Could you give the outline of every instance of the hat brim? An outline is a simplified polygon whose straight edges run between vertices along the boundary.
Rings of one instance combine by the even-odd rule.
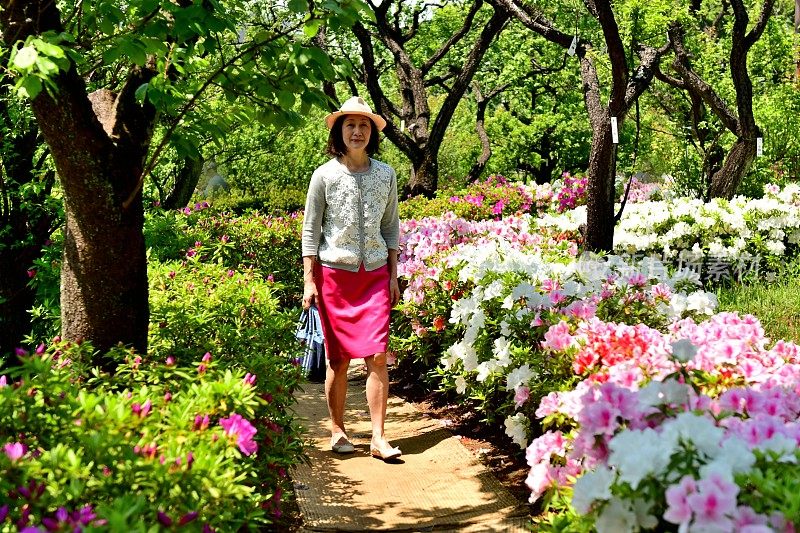
[[[365,116],[371,119],[379,131],[382,131],[386,125],[386,120],[379,115],[372,113],[357,111],[335,111],[325,117],[325,122],[328,129],[332,128],[334,123],[338,117],[345,115],[358,115]]]

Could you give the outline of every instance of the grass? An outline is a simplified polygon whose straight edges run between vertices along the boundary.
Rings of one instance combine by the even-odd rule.
[[[744,283],[717,288],[715,292],[719,300],[719,311],[736,311],[740,314],[752,314],[759,319],[768,337],[773,341],[780,339],[790,340],[800,344],[800,259],[796,259],[786,265],[774,280],[768,281],[762,276],[758,279]]]

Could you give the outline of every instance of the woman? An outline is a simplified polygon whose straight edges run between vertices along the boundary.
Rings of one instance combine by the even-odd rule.
[[[373,112],[362,98],[355,96],[346,101],[339,110],[326,116],[326,124],[330,131],[326,152],[333,158],[313,172],[307,195],[302,240],[304,275],[303,307],[317,304],[322,322],[328,366],[325,385],[326,396],[331,419],[331,449],[338,453],[352,453],[354,448],[347,435],[343,418],[347,389],[347,371],[352,358],[364,358],[368,372],[366,393],[372,424],[371,455],[386,460],[398,458],[402,452],[389,444],[384,435],[384,425],[388,396],[387,348],[390,309],[401,299],[397,278],[397,254],[399,234],[396,175],[391,167],[370,157],[379,150],[378,132],[385,127],[387,121]]]

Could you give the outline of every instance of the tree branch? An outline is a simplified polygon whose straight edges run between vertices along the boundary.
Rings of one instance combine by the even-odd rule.
[[[684,29],[679,23],[675,23],[669,28],[668,32],[675,51],[675,60],[672,65],[680,75],[689,90],[696,92],[730,131],[737,132],[739,128],[739,121],[722,99],[718,96],[711,86],[699,77],[693,70],[689,62],[689,58],[683,42]]]
[[[455,33],[425,62],[421,68],[423,75],[427,74],[433,67],[452,47],[458,41],[471,29],[476,14],[483,5],[483,0],[475,0],[472,4],[461,28]]]

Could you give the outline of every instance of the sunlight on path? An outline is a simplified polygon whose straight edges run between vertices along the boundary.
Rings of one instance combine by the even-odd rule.
[[[316,445],[309,451],[310,465],[300,465],[291,472],[306,531],[386,531],[523,532],[526,521],[525,509],[459,441],[436,420],[425,417],[411,405],[396,397],[390,395],[386,427],[387,438],[403,450],[402,463],[388,464],[369,456],[370,424],[364,393],[365,380],[360,366],[351,366],[347,410],[345,421],[356,450],[354,454],[339,456],[329,450],[329,421],[322,384],[307,384],[296,395],[298,402],[293,408],[309,431],[309,437]]]

